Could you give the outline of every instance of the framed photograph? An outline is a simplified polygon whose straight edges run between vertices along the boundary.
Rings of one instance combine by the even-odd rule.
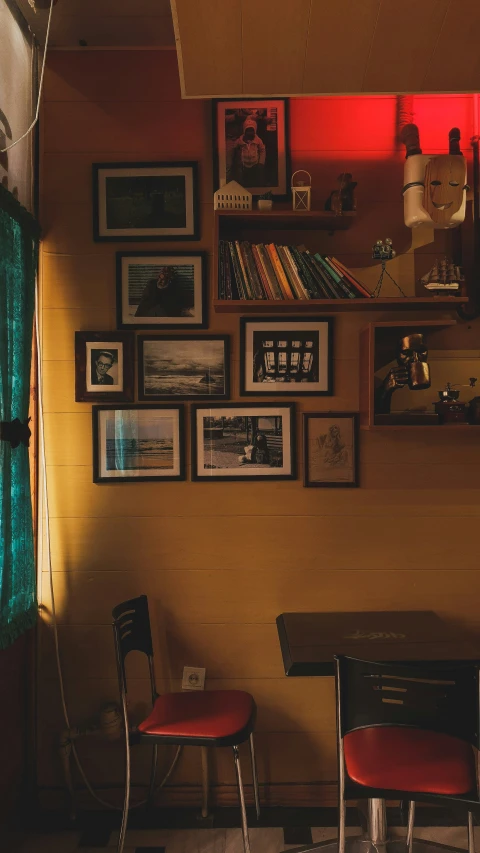
[[[304,413],[303,418],[304,444],[304,487],[358,487],[358,472],[359,418],[358,413],[342,412],[328,412],[326,413]]]
[[[206,328],[208,324],[208,309],[205,253],[120,252],[116,252],[117,278],[117,324],[118,328],[161,329],[193,329]]]
[[[187,400],[229,399],[230,394],[230,376],[229,337],[217,335],[180,335],[164,336],[138,335],[138,399],[161,401],[181,398]]]
[[[185,480],[184,439],[184,414],[182,405],[166,407],[150,405],[134,406],[93,406],[93,482],[98,483],[117,481],[130,482],[152,480]]]
[[[241,318],[240,357],[240,392],[242,396],[291,395],[296,397],[317,395],[328,396],[333,394],[333,318],[310,317],[306,316],[286,319],[276,318]]]
[[[213,100],[214,180],[214,190],[231,181],[235,181],[255,195],[260,195],[270,191],[278,200],[286,200],[289,196],[288,176],[289,172],[287,100],[277,99]]]
[[[195,240],[199,238],[198,194],[197,162],[148,162],[144,163],[93,163],[93,187],[94,241]]]
[[[202,481],[215,480],[284,480],[296,478],[294,404],[269,403],[260,405],[246,403],[227,405],[192,405],[192,480]]]
[[[129,402],[134,400],[134,336],[128,332],[116,332],[76,331],[75,336],[75,402],[98,401]]]

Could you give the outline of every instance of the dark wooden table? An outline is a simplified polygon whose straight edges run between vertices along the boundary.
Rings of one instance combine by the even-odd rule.
[[[334,676],[334,655],[343,654],[362,659],[390,662],[457,662],[474,661],[480,663],[480,648],[459,629],[451,627],[432,611],[380,611],[376,612],[308,613],[283,613],[276,620],[286,676]]]

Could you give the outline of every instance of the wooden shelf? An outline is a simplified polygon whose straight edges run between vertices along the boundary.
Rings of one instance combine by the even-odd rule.
[[[347,212],[340,215],[336,215],[329,211],[294,211],[290,208],[275,208],[270,211],[253,210],[249,211],[231,210],[225,211],[219,210],[215,211],[216,220],[221,222],[222,230],[237,227],[252,229],[261,228],[266,229],[270,228],[292,230],[299,229],[303,230],[312,229],[332,231],[348,229],[352,224],[356,216],[356,212]]]
[[[213,302],[214,310],[218,313],[315,313],[319,311],[387,311],[418,310],[422,309],[437,310],[447,310],[468,302],[468,297],[441,296],[443,297],[381,298],[294,300],[220,300],[216,298]]]
[[[463,431],[468,430],[472,432],[476,432],[480,431],[480,425],[476,424],[437,424],[433,425],[429,424],[413,424],[409,425],[405,424],[379,425],[375,425],[369,426],[365,424],[361,424],[361,430],[376,431],[389,431],[389,432],[397,430],[410,431],[416,429],[434,431]]]

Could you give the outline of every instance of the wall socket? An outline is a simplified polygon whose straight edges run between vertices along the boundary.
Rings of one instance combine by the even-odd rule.
[[[204,690],[206,673],[206,668],[185,666],[183,670],[182,689],[185,690]]]

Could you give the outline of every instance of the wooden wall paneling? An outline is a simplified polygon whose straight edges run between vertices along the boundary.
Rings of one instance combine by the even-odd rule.
[[[44,309],[42,318],[43,326],[43,361],[72,360],[74,356],[74,333],[78,330],[115,330],[115,309],[104,309],[83,306],[64,309]]]
[[[422,91],[443,92],[477,92],[480,88],[480,61],[477,48],[480,29],[480,9],[476,0],[458,0],[450,3],[443,26],[421,85]]]
[[[311,0],[284,0],[280,9],[277,0],[265,0],[261,3],[256,0],[242,0],[242,44],[243,90],[245,94],[281,95],[302,92],[305,50],[310,14]]]
[[[242,64],[242,0],[204,0],[200,3],[196,0],[172,0],[171,4],[179,64],[180,80],[183,97],[213,97],[231,93],[243,93]]]
[[[423,79],[445,19],[450,0],[426,0],[419,5],[415,0],[405,0],[400,4],[394,0],[381,0],[380,8],[369,55],[361,88],[364,92],[414,92],[421,91]]]
[[[373,32],[378,14],[380,0],[365,0],[361,3],[350,0],[338,0],[334,3],[325,3],[321,0],[312,0],[311,13],[306,54],[303,90],[306,94],[359,92],[361,88]]]
[[[101,255],[95,254],[56,254],[43,252],[44,273],[43,302],[45,309],[68,309],[73,305],[83,305],[93,309],[99,308],[112,312],[115,308],[115,258],[105,253]]]

